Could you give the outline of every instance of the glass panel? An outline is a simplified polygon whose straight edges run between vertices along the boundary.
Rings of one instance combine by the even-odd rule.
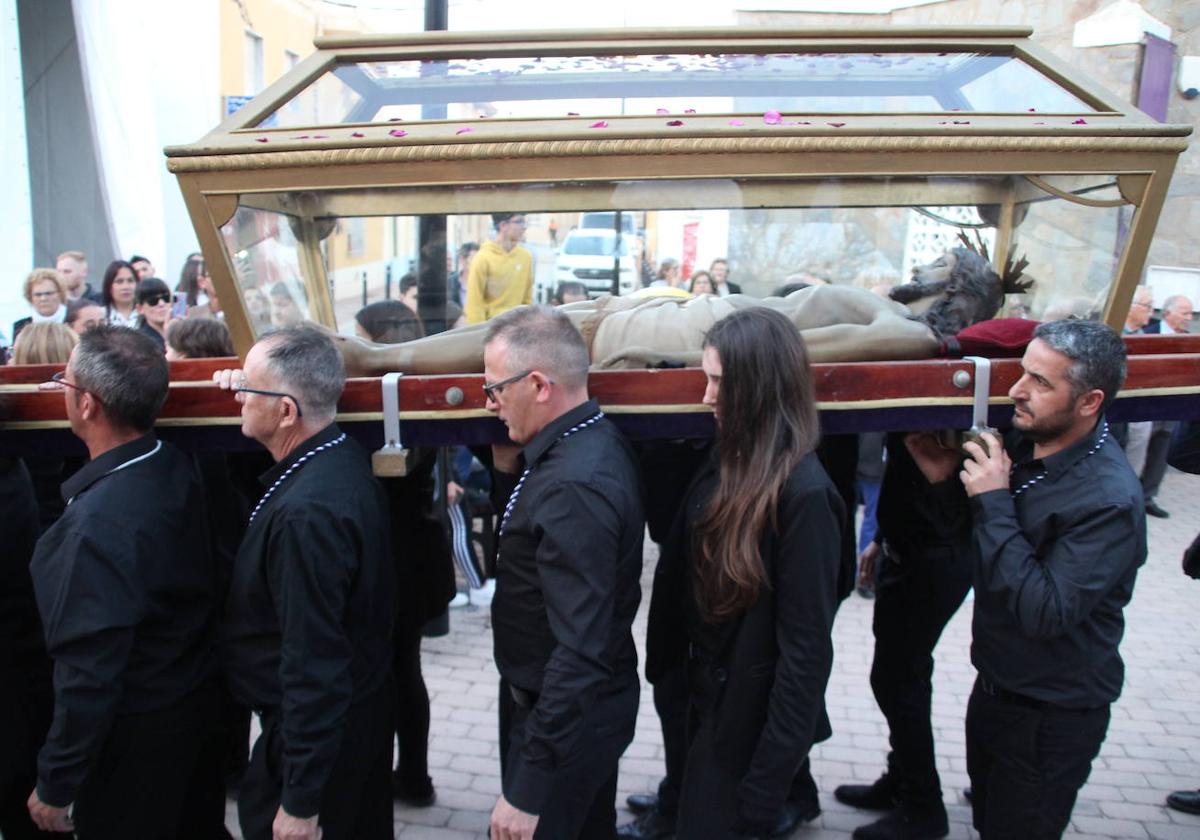
[[[533,301],[550,302],[563,283],[574,283],[589,297],[632,294],[650,286],[673,286],[688,292],[696,272],[723,273],[747,295],[785,294],[787,285],[823,283],[854,286],[883,293],[912,279],[915,269],[962,245],[961,236],[994,255],[999,242],[1012,241],[1015,254],[1029,259],[1024,278],[1036,281],[1030,294],[1010,299],[1038,319],[1066,315],[1094,317],[1102,308],[1118,262],[1120,198],[1112,175],[1072,176],[878,177],[775,180],[632,181],[601,183],[560,182],[491,187],[371,189],[246,196],[233,221],[223,231],[247,305],[260,305],[258,324],[285,322],[286,312],[332,312],[339,332],[356,333],[356,314],[367,305],[385,300],[399,301],[410,285],[418,287],[403,302],[417,309],[428,333],[460,318],[470,262],[457,258],[465,245],[505,239],[489,213],[524,215],[520,245],[508,240],[483,246],[488,260],[502,260],[511,247],[522,247],[531,260]],[[330,290],[329,305],[305,306],[304,290]],[[279,312],[276,295],[291,295],[295,309]],[[283,210],[304,206],[308,220]],[[264,316],[258,296],[268,297]],[[307,241],[315,257],[305,259]],[[309,265],[322,274],[308,277]]]
[[[256,335],[272,327],[290,326],[312,317],[300,267],[299,243],[295,233],[299,223],[296,217],[244,206],[240,206],[232,219],[221,228],[222,238],[236,273],[241,301]]]
[[[904,53],[684,54],[616,56],[501,57],[430,61],[394,61],[339,65],[300,93],[277,114],[280,127],[391,120],[452,119],[679,114],[763,113],[769,110],[791,113],[970,111],[1087,113],[1094,110],[1028,65],[1011,56],[970,53]]]

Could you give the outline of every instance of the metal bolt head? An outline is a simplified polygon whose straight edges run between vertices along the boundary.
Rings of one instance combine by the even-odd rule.
[[[465,395],[461,388],[455,386],[447,389],[445,396],[445,400],[448,405],[457,406],[463,403]]]
[[[965,370],[958,370],[953,374],[952,381],[957,388],[964,389],[970,387],[972,382],[972,376],[970,372]]]

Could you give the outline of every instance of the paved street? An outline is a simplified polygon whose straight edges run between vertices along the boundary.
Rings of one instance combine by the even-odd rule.
[[[1178,559],[1199,528],[1200,478],[1171,471],[1158,498],[1173,514],[1169,520],[1149,519],[1150,559],[1140,574],[1132,604],[1126,611],[1127,633],[1122,650],[1128,669],[1124,694],[1115,707],[1108,738],[1076,806],[1069,837],[1159,838],[1173,840],[1200,838],[1200,818],[1173,812],[1162,804],[1167,791],[1200,785],[1200,583],[1182,575]],[[486,611],[469,608],[454,611],[451,635],[424,643],[424,668],[432,700],[431,771],[438,794],[438,803],[429,809],[396,808],[397,838],[431,840],[481,838],[499,789],[496,731],[496,675],[491,656],[490,622]],[[853,595],[841,608],[835,629],[836,660],[827,698],[835,735],[816,749],[812,766],[822,792],[822,817],[792,835],[799,840],[846,838],[854,827],[872,818],[836,803],[830,793],[840,783],[873,781],[880,771],[886,747],[886,731],[867,684],[871,658],[871,603]],[[968,658],[971,604],[969,600],[950,623],[938,649],[933,719],[953,838],[976,837],[961,791],[966,784],[963,717],[974,674]],[[661,741],[648,686],[644,685],[636,738],[621,763],[619,802],[629,793],[652,790],[662,772]],[[643,603],[634,631],[643,642],[649,586],[658,551],[647,541]]]

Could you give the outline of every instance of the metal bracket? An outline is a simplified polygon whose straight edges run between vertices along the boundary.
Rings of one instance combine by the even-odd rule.
[[[965,356],[963,360],[971,362],[975,365],[972,425],[973,430],[988,430],[988,414],[990,391],[990,378],[991,364],[990,359],[978,356]]]
[[[372,471],[376,476],[391,477],[402,477],[408,474],[409,451],[402,446],[399,417],[399,384],[403,374],[398,372],[390,372],[381,377],[381,388],[384,434],[384,446],[372,454]]]

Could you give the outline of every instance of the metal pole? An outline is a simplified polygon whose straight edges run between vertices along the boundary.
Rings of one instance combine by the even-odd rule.
[[[418,309],[427,333],[432,334],[446,330],[447,268],[447,227],[445,215],[423,215],[418,218],[419,247],[417,265],[418,291]],[[425,31],[442,31],[448,29],[448,0],[425,0]],[[445,105],[423,105],[422,119],[443,119],[448,115]],[[444,62],[423,64],[422,75],[442,75],[447,71]]]

